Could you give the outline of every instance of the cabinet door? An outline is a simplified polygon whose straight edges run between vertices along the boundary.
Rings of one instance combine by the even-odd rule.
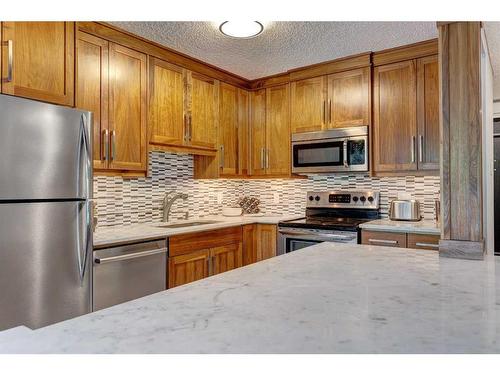
[[[271,87],[266,90],[266,142],[267,146],[266,159],[266,173],[272,175],[289,176],[291,167],[290,158],[290,141],[289,104],[289,85],[280,85],[282,86]]]
[[[290,87],[291,95],[291,125],[292,133],[297,133],[322,130],[325,126],[326,108],[326,76],[322,76],[313,78],[292,82]]]
[[[251,92],[250,97],[250,140],[251,138],[250,147],[251,174],[256,176],[265,175],[266,171],[265,166],[266,138],[266,89],[262,89],[257,91]]]
[[[242,89],[238,89],[238,175],[248,175],[249,171],[249,92]]]
[[[391,247],[397,247],[404,248],[407,246],[406,239],[406,233],[383,232],[379,231],[374,231],[362,230],[362,237],[361,242],[362,244],[371,245]]]
[[[416,148],[416,81],[415,62],[412,60],[399,63],[376,67],[374,71],[374,171],[413,171],[417,169]]]
[[[243,265],[248,265],[257,262],[257,224],[251,224],[249,225],[244,225],[242,230],[242,234],[243,242],[242,240],[243,254]]]
[[[328,76],[328,94],[327,127],[332,128],[365,125],[370,125],[370,67],[333,74]]]
[[[438,56],[430,56],[417,60],[417,113],[418,135],[418,168],[425,170],[439,170],[439,103],[439,81]]]
[[[146,104],[147,100],[146,93],[146,55],[110,42],[110,89],[109,124],[111,136],[110,152],[111,156],[109,165],[110,169],[137,171],[145,171],[147,155],[146,134]]]
[[[418,249],[435,250],[439,250],[439,245],[440,235],[419,234],[413,233],[408,233],[408,240],[407,247],[410,248]]]
[[[184,69],[156,58],[150,57],[149,64],[149,109],[150,143],[162,145],[182,145],[187,141],[184,126],[185,122],[184,103]]]
[[[108,109],[109,92],[108,89],[108,42],[97,37],[78,31],[76,45],[76,81],[75,102],[77,108],[87,110],[93,112],[93,165],[95,169],[106,169],[108,164],[109,152]]]
[[[74,32],[75,26],[74,22],[2,22],[2,93],[34,99],[63,105],[74,106],[74,58],[75,36]]]
[[[277,225],[259,224],[257,226],[257,230],[256,234],[257,238],[257,252],[256,256],[258,262],[259,261],[270,258],[276,256],[277,244]]]
[[[242,246],[241,242],[238,242],[217,247],[210,250],[211,258],[211,274],[209,275],[214,275],[232,270],[242,266]]]
[[[205,148],[215,150],[217,142],[218,108],[218,103],[219,81],[194,73],[190,73],[190,89],[188,93],[190,97],[189,143],[191,146]],[[189,98],[186,100],[189,102]]]
[[[210,252],[209,248],[204,250],[197,251],[184,255],[175,256],[169,258],[168,275],[168,287],[171,288],[208,277],[209,275],[209,268]]]
[[[237,95],[237,91],[236,87],[225,83],[220,83],[219,104],[220,117],[219,140],[220,147],[219,152],[221,175],[233,175],[237,174],[238,155],[237,150],[238,139],[237,135],[238,129],[237,124],[238,118]]]

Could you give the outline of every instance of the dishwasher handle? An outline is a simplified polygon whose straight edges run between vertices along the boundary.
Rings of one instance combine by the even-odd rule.
[[[95,257],[94,262],[97,264],[102,264],[132,259],[144,257],[168,252],[168,248],[160,248],[162,249],[157,249],[127,254],[107,257],[99,258],[101,257]]]

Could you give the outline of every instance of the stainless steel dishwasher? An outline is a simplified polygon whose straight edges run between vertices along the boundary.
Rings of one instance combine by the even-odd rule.
[[[94,251],[93,284],[93,311],[101,309],[161,291],[166,289],[167,273],[167,254],[168,250],[166,240],[154,240],[101,249]]]

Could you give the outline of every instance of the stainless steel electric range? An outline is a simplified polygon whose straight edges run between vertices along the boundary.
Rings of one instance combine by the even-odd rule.
[[[322,192],[307,192],[306,216],[300,219],[283,221],[278,224],[278,255],[280,255],[323,242],[354,243],[360,243],[360,233],[359,224],[379,218],[379,193],[374,191],[326,191]]]

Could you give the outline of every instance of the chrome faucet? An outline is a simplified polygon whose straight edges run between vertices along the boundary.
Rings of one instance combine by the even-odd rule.
[[[188,197],[188,195],[184,193],[176,193],[174,191],[170,191],[165,194],[162,207],[163,207],[163,222],[168,222],[169,220],[170,212],[173,204],[177,199],[181,199],[186,200]],[[185,211],[185,219],[188,219],[189,215],[189,211]],[[172,197],[173,198],[168,199],[171,193],[175,193]]]

